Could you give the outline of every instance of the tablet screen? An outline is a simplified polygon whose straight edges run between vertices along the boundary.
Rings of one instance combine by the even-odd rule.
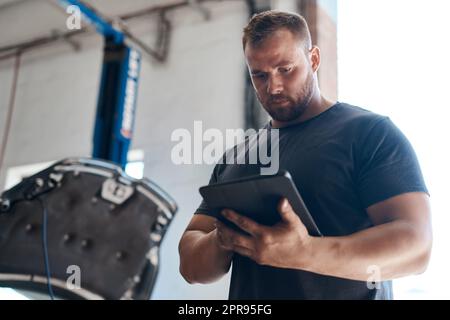
[[[281,218],[277,209],[280,200],[284,197],[286,197],[297,214],[305,225],[311,235],[317,236],[321,236],[319,229],[305,205],[290,175],[287,171],[280,171],[277,175],[253,176],[241,179],[219,183],[201,187],[199,191],[205,201],[212,210],[211,214],[231,228],[238,229],[233,223],[223,217],[220,213],[222,209],[227,208],[231,209],[261,224],[270,226],[279,222]]]

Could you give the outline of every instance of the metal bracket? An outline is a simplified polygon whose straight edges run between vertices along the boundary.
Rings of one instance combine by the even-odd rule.
[[[134,193],[134,189],[132,186],[126,185],[120,183],[114,179],[108,179],[104,181],[102,186],[101,195],[102,198],[115,204],[120,205],[126,201]]]
[[[203,16],[205,20],[209,21],[211,17],[211,13],[210,10],[209,10],[200,4],[198,0],[189,0],[187,1],[189,5],[190,6],[195,10],[199,11]]]
[[[67,33],[64,33],[58,30],[55,29],[51,31],[51,37],[53,37],[55,39],[59,39],[67,43],[71,46],[74,51],[78,52],[81,48],[81,44],[77,41],[74,40],[69,37]]]

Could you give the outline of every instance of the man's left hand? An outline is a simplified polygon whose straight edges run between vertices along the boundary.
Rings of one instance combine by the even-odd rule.
[[[312,237],[308,233],[306,228],[298,216],[293,210],[287,199],[283,198],[277,207],[281,217],[281,221],[273,226],[265,226],[260,224],[229,209],[222,210],[223,216],[248,233],[249,235],[230,229],[223,224],[217,221],[217,230],[221,247],[225,249],[232,250],[239,254],[250,258],[259,264],[282,268],[301,268],[302,264],[305,264],[311,251],[310,246]]]

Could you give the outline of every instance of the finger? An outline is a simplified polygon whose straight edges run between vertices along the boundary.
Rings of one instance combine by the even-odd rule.
[[[233,250],[233,246],[231,242],[232,241],[226,240],[228,239],[225,235],[224,228],[227,228],[220,223],[216,223],[216,227],[218,243],[221,248],[228,250]]]
[[[235,231],[221,222],[217,221],[216,224],[216,228],[219,234],[220,233],[222,235],[230,235]]]
[[[218,243],[221,248],[226,250],[233,251],[233,244],[225,239],[224,236],[218,233]]]
[[[236,246],[233,250],[237,253],[243,256],[247,257],[252,258],[253,254],[253,251],[247,248]]]
[[[216,229],[221,230],[225,229],[226,228],[227,228],[223,223],[217,220],[216,219],[215,225]]]
[[[250,250],[253,250],[255,246],[255,240],[253,237],[246,235],[242,234],[241,232],[235,231],[223,225],[222,224],[223,228],[219,227],[218,230],[219,236],[221,237],[228,247],[232,247],[233,248],[237,246],[246,248]]]
[[[287,222],[288,223],[298,223],[299,220],[300,222],[300,219],[296,213],[294,211],[287,198],[282,198],[278,206],[278,210],[283,221]]]
[[[243,230],[247,232],[251,235],[256,236],[260,234],[263,230],[265,228],[261,225],[250,219],[238,214],[232,210],[226,209],[222,211],[222,215]]]

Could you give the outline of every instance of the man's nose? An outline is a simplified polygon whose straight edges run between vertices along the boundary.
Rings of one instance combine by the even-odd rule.
[[[282,93],[283,89],[283,84],[281,79],[277,76],[270,76],[268,80],[267,89],[267,93],[272,95],[276,95]]]

